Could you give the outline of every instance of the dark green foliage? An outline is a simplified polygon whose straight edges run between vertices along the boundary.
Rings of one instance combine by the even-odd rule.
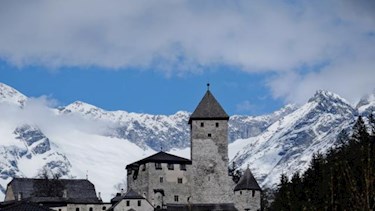
[[[372,135],[375,135],[375,118],[373,114],[373,111],[369,116],[369,123]]]
[[[238,168],[238,167],[235,162],[233,162],[231,167],[230,165],[228,168],[228,175],[232,177],[232,180],[236,183],[238,183],[239,180],[243,174],[243,173],[242,169]]]
[[[270,208],[272,210],[375,210],[375,138],[368,133],[367,129],[362,117],[359,117],[353,127],[353,132],[351,137],[347,137],[347,133],[340,134],[338,139],[342,146],[330,149],[325,156],[318,154],[314,155],[309,167],[304,174],[300,175],[296,172],[290,180],[284,175],[282,175],[280,184],[278,189],[275,193],[275,198]],[[372,116],[369,117],[369,126],[373,120]]]

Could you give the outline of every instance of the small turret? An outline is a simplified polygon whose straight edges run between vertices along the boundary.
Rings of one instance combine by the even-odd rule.
[[[235,187],[234,190],[235,205],[238,210],[260,210],[261,208],[261,189],[259,185],[248,167],[243,175]]]

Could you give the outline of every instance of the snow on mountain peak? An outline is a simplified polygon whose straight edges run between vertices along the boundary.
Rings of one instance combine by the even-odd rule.
[[[349,105],[349,104],[345,99],[334,93],[326,90],[318,90],[314,95],[312,98],[310,98],[308,102],[313,102],[311,101],[319,102],[327,100],[334,102],[342,102]]]
[[[15,89],[5,84],[1,83],[0,84],[0,103],[3,102],[7,103],[16,104],[22,107],[27,99],[27,97]]]
[[[356,107],[360,114],[365,116],[369,115],[370,112],[375,112],[375,90],[370,94],[368,94],[361,98],[361,99],[356,106]]]

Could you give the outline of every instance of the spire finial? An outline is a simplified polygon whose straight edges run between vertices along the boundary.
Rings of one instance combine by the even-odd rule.
[[[161,146],[160,149],[161,153],[163,150],[163,146]]]
[[[249,162],[247,165],[247,169],[249,169]]]
[[[210,83],[207,83],[207,89],[209,92],[210,88],[209,90],[210,86]]]

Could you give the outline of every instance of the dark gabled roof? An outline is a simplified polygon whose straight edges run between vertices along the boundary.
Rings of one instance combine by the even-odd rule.
[[[58,196],[54,195],[55,196],[41,196],[37,194],[40,187],[45,187],[50,180],[45,179],[23,178],[14,178],[8,185],[8,189],[10,185],[16,198],[18,193],[22,193],[22,198],[35,202],[60,202],[83,203],[95,203],[102,202],[97,198],[94,185],[90,181],[83,179],[61,179],[57,180],[59,185],[61,184],[63,189],[66,190],[67,197]]]
[[[192,114],[189,119],[189,123],[190,125],[192,120],[228,120],[229,118],[228,114],[227,114],[212,94],[208,89],[206,93],[193,113]]]
[[[118,194],[112,199],[111,200],[111,204],[113,201],[113,205],[107,210],[111,211],[114,210],[115,207],[119,204],[121,200],[126,199],[133,199],[137,200],[138,199],[142,199],[147,201],[147,199],[146,199],[142,196],[133,190],[131,188],[128,192],[123,195],[119,194]]]
[[[247,168],[245,172],[242,176],[237,184],[234,189],[234,191],[243,190],[261,190],[261,189],[256,180],[251,172],[249,168]]]
[[[145,199],[145,198],[133,190],[131,189],[124,195],[123,199]]]
[[[155,163],[162,163],[181,164],[191,164],[191,160],[173,155],[162,151],[155,154],[138,161],[137,161],[126,166],[126,169],[134,167],[138,167],[139,165],[152,162]]]
[[[5,211],[53,211],[53,210],[35,203],[28,202],[24,202],[24,201],[22,202],[18,202],[8,206],[0,209],[0,210]]]
[[[238,211],[235,207],[233,203],[219,203],[217,204],[212,203],[208,204],[167,204],[167,211]]]

